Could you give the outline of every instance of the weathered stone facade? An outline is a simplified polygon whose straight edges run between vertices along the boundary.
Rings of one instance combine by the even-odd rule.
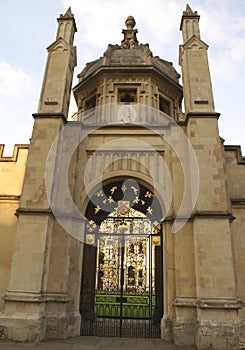
[[[3,145],[0,149],[0,280],[0,337],[24,341],[40,341],[46,338],[63,338],[79,336],[83,310],[79,307],[82,276],[92,266],[83,266],[87,260],[83,260],[86,222],[83,218],[92,195],[104,184],[112,184],[117,180],[133,179],[155,194],[162,208],[163,270],[161,337],[178,345],[196,345],[197,349],[241,349],[245,343],[245,160],[238,146],[224,146],[218,128],[219,113],[215,112],[207,52],[208,46],[200,39],[199,15],[188,6],[181,19],[183,38],[179,59],[182,71],[183,87],[179,84],[179,75],[170,63],[154,56],[147,45],[138,44],[134,18],[128,17],[121,45],[109,45],[102,58],[88,64],[78,76],[79,80],[73,90],[78,109],[73,121],[68,121],[68,112],[73,72],[76,65],[76,50],[73,45],[76,23],[70,9],[58,19],[57,39],[48,49],[48,57],[38,111],[33,115],[35,120],[30,145],[16,145],[13,157],[2,157]],[[148,214],[152,216],[152,207],[147,207]],[[185,112],[180,107],[184,98]],[[102,209],[97,205],[95,213]]]

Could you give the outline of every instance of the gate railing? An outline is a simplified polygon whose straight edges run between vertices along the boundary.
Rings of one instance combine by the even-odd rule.
[[[148,319],[152,318],[155,306],[155,296],[147,294],[145,295],[132,295],[125,293],[124,294],[123,312],[122,316],[123,318]],[[109,294],[105,293],[97,292],[95,295],[95,301],[94,312],[97,317],[108,317],[106,318],[115,317],[120,317],[120,304],[117,299],[120,297],[120,293]],[[151,303],[148,301],[151,296]]]

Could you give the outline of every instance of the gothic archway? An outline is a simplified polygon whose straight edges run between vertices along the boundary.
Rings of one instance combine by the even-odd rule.
[[[163,312],[163,279],[162,234],[161,220],[163,215],[159,202],[154,193],[145,186],[131,179],[115,181],[96,190],[87,205],[86,216],[88,220],[85,239],[81,288],[80,310],[81,316],[81,335],[141,337],[143,338],[160,337],[160,322]]]

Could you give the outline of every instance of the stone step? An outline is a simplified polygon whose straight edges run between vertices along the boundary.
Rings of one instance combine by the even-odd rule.
[[[88,337],[77,337],[64,340],[51,340],[38,343],[27,343],[15,342],[0,340],[0,350],[115,350],[119,349],[132,350],[138,349],[143,350],[195,350],[195,347],[178,347],[170,343],[167,343],[162,340],[158,339],[143,339],[121,338]]]

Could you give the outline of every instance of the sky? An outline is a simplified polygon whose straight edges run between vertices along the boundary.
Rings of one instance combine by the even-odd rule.
[[[46,48],[55,41],[57,26],[56,18],[67,10],[70,5],[75,18],[78,30],[74,43],[77,47],[77,65],[74,75],[73,87],[78,83],[77,76],[82,70],[86,63],[101,57],[106,50],[108,44],[120,44],[123,37],[121,32],[125,25],[125,19],[130,15],[134,16],[138,33],[138,39],[141,44],[149,43],[152,54],[172,62],[177,71],[182,73],[178,62],[178,50],[183,38],[179,29],[182,14],[186,7],[186,0],[83,0],[9,0],[1,2],[0,41],[0,144],[6,144],[4,155],[12,155],[13,144],[29,143],[34,120],[32,116],[37,110],[47,55]],[[222,113],[219,120],[220,136],[225,140],[225,144],[240,145],[245,156],[245,139],[244,135],[245,121],[245,110],[243,104],[245,96],[245,0],[190,0],[188,5],[201,16],[200,23],[201,39],[209,45],[208,55],[211,74],[216,112]],[[69,114],[70,116],[77,110],[72,96]]]

